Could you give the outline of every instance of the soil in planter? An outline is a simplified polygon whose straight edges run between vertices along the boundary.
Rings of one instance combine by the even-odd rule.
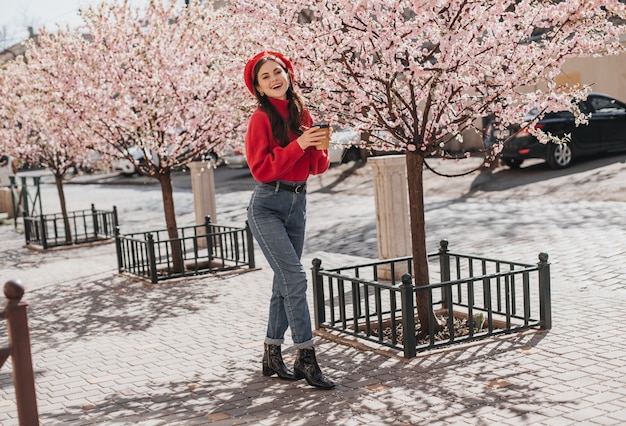
[[[455,338],[461,337],[469,335],[469,330],[470,326],[467,318],[462,318],[454,317],[454,332]],[[445,341],[450,339],[450,331],[448,327],[448,316],[441,316],[438,321],[446,324],[443,330],[435,334],[434,341]],[[403,326],[400,322],[396,327],[396,335],[399,344],[403,344]],[[382,330],[385,339],[391,340],[392,336],[392,331],[391,327],[387,327]],[[428,334],[426,337],[417,339],[417,345],[428,344],[430,341]],[[420,324],[417,317],[414,331],[417,336],[420,330]],[[378,329],[374,328],[371,331],[373,336],[379,337]],[[475,323],[475,333],[481,332],[483,329],[478,330]]]
[[[232,262],[223,262],[220,260],[215,260],[210,263],[207,261],[189,261],[185,263],[185,273],[189,272],[208,273],[220,271],[227,271],[239,268],[243,269],[243,267]],[[157,267],[157,275],[161,277],[166,277],[172,275],[172,269],[166,266]]]

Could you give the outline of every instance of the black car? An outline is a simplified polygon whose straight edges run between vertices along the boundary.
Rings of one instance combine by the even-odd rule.
[[[587,156],[603,153],[626,151],[626,104],[609,96],[603,94],[591,93],[585,100],[580,102],[579,108],[588,118],[588,124],[576,126],[574,115],[568,111],[564,111],[548,113],[534,125],[560,139],[560,143],[551,142],[541,143],[533,136],[523,130],[519,131],[520,126],[513,126],[507,130],[498,129],[494,122],[487,127],[485,142],[487,146],[497,140],[505,140],[511,135],[518,132],[513,138],[504,144],[500,156],[502,163],[510,167],[519,167],[526,158],[533,158],[544,159],[551,168],[562,168],[570,166],[573,160]]]

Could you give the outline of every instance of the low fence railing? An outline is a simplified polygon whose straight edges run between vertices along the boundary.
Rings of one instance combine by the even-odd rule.
[[[413,268],[411,256],[325,270],[321,268],[321,260],[314,259],[312,272],[315,324],[317,329],[330,329],[402,351],[405,357],[412,358],[419,352],[450,344],[471,341],[499,334],[519,331],[533,327],[551,329],[551,300],[548,255],[544,253],[539,254],[539,262],[535,265],[485,258],[448,251],[448,242],[443,240],[437,253],[428,254],[429,262],[437,261],[441,282],[415,287],[411,275]],[[417,317],[416,296],[417,292],[425,292],[428,303],[429,329],[422,329]],[[446,325],[443,331],[434,332],[435,320]],[[399,281],[397,271],[406,272]]]
[[[186,276],[204,274],[244,268],[255,269],[253,238],[248,226],[242,227],[227,226],[212,224],[208,216],[204,224],[178,228],[178,239],[169,239],[167,230],[162,230],[125,234],[120,234],[119,227],[116,232],[116,245],[119,273],[126,272],[154,282]],[[174,259],[175,254],[179,255],[180,259]],[[174,245],[179,249],[171,250]],[[182,264],[183,268],[175,266]]]
[[[10,356],[18,415],[19,425],[39,425],[39,418],[38,413],[31,352],[30,337],[27,319],[27,304],[21,301],[25,290],[17,281],[7,281],[4,286],[4,293],[7,300],[4,310],[0,311],[0,317],[6,321],[8,336],[8,346],[0,347],[0,369]]]
[[[111,211],[97,210],[92,203],[91,209],[67,212],[67,229],[65,219],[61,213],[45,214],[24,217],[24,230],[27,245],[38,245],[45,249],[62,246],[108,240],[114,238],[118,222],[117,210],[115,205]]]

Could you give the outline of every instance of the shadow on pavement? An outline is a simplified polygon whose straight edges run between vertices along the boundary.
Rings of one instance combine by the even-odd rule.
[[[599,156],[584,160],[577,161],[569,168],[553,170],[548,167],[547,163],[543,162],[533,162],[528,166],[515,169],[505,167],[497,169],[485,169],[472,181],[470,192],[465,196],[470,198],[473,193],[479,191],[483,191],[487,192],[496,191],[503,191],[522,186],[531,185],[535,183],[542,182],[557,178],[575,175],[610,165],[620,163],[626,163],[626,154],[615,156]]]
[[[508,369],[504,372],[488,362],[495,353],[529,351],[542,340],[544,333],[528,333],[486,345],[473,345],[467,350],[450,350],[409,362],[370,352],[358,351],[331,343],[321,344],[322,369],[339,384],[333,391],[318,390],[307,385],[305,381],[291,382],[261,376],[259,359],[242,359],[235,356],[206,374],[195,373],[181,380],[161,382],[154,380],[148,384],[149,392],[113,392],[101,402],[86,406],[68,406],[66,415],[54,416],[56,420],[74,421],[87,413],[89,418],[128,421],[131,415],[142,421],[161,421],[178,424],[261,424],[329,424],[367,418],[370,424],[427,424],[431,421],[474,417],[482,413],[486,406],[502,410],[517,406],[518,422],[528,416],[553,409],[555,402],[536,395],[541,383],[531,384],[516,377],[525,375],[527,368],[520,358],[513,358]],[[473,362],[477,367],[472,371],[459,372],[455,364]],[[408,400],[423,409],[409,414],[404,408]],[[292,362],[292,356],[286,354],[286,363]],[[389,413],[404,413],[390,418]],[[466,384],[459,388],[458,382]]]
[[[196,280],[184,281],[186,285],[166,284],[149,285],[138,279],[122,275],[116,275],[111,277],[83,284],[77,284],[63,291],[53,286],[42,288],[28,294],[30,303],[29,312],[32,334],[36,341],[48,347],[57,347],[82,337],[111,333],[143,331],[151,327],[155,321],[180,317],[199,310],[207,303],[213,303],[218,296],[218,291],[211,295],[204,295],[201,305],[192,287],[199,285]]]

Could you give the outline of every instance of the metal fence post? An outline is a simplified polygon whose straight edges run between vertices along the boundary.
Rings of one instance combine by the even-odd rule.
[[[539,292],[540,300],[539,298],[540,310],[540,329],[551,329],[552,325],[551,310],[551,295],[550,272],[550,265],[548,261],[548,253],[540,253],[538,266],[539,270]]]
[[[245,230],[247,242],[247,250],[249,269],[253,269],[256,267],[255,264],[254,245],[253,247],[254,241],[253,236],[247,220],[246,219],[245,226]]]
[[[117,209],[117,208],[114,204],[113,209],[113,223],[114,227],[118,227],[119,225]]]
[[[95,206],[92,202],[91,207],[92,216],[94,231],[94,237],[97,241],[99,231],[98,220],[98,216],[95,207]],[[76,234],[77,230],[75,230]]]
[[[41,233],[40,235],[42,247],[45,251],[48,247],[48,243],[47,238],[48,238],[46,230],[46,226],[45,217],[42,213],[40,216],[40,225]]]
[[[152,284],[156,284],[158,281],[155,250],[154,243],[154,238],[152,233],[148,233],[146,237],[147,237],[147,243],[148,257],[150,272],[150,276]]]
[[[122,244],[119,226],[115,226],[115,240],[117,259],[118,267],[118,271],[120,274],[123,270],[122,248]]]
[[[402,284],[400,285],[401,295],[402,314],[403,336],[404,358],[412,358],[416,356],[416,349],[417,343],[415,333],[415,323],[414,288],[412,276],[408,274],[404,274],[402,277]]]
[[[17,193],[18,189],[18,185],[16,181],[16,177],[10,175],[10,187],[12,207],[13,217],[14,223],[14,227],[17,228],[17,221],[19,213],[19,196]]]
[[[32,232],[31,228],[32,224],[28,217],[24,216],[26,217],[23,217],[24,228],[24,232],[26,244],[29,244],[31,241],[31,232]]]
[[[315,329],[321,329],[322,325],[325,321],[325,306],[323,282],[323,277],[319,273],[322,261],[318,258],[314,258],[312,262],[313,266],[312,271],[313,302],[314,308],[314,313]]]
[[[21,204],[22,209],[22,213],[23,217],[29,216],[30,215],[30,211],[28,207],[28,196],[27,183],[26,177],[21,177],[22,185],[20,192],[18,203],[18,209]],[[42,212],[40,209],[40,213]]]
[[[211,229],[211,219],[210,215],[206,215],[205,218],[205,230],[207,245],[207,253],[208,257],[209,267],[212,265],[214,256],[213,255],[213,239]]]
[[[7,321],[7,328],[11,352],[12,368],[19,422],[20,425],[39,425],[39,421],[33,371],[31,349],[27,317],[27,304],[20,301],[25,291],[18,281],[7,281],[4,287],[4,293],[8,300],[5,306],[5,310]]]
[[[440,241],[439,255],[440,267],[440,282],[444,283],[450,281],[450,259],[448,245],[448,241],[444,239]],[[450,301],[448,297],[448,292],[442,289],[442,307],[447,308]]]

